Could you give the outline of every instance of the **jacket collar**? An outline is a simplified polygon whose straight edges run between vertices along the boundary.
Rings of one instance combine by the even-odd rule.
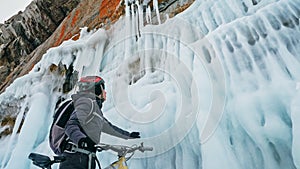
[[[89,98],[96,101],[99,107],[102,108],[102,104],[103,102],[98,96],[93,93],[87,92],[79,92],[75,94],[74,94],[71,96],[73,101],[76,102],[77,99],[78,101],[78,99],[83,97],[85,98]]]

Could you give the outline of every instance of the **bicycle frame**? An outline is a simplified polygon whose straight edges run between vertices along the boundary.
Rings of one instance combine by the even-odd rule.
[[[128,166],[126,162],[127,161],[134,155],[134,152],[138,150],[142,152],[148,151],[152,151],[154,149],[151,147],[144,147],[143,143],[142,142],[140,146],[134,145],[130,147],[126,146],[114,145],[100,144],[95,146],[101,151],[104,150],[111,150],[118,153],[119,158],[118,161],[117,161],[113,163],[109,166],[103,169],[128,169]],[[126,157],[127,154],[131,154],[129,157]]]
[[[103,169],[129,169],[126,162],[126,158],[125,157],[121,157],[118,159],[119,160],[113,163],[109,166]]]

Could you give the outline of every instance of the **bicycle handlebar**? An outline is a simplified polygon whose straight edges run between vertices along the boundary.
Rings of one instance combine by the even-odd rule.
[[[114,145],[104,144],[102,143],[95,146],[96,147],[98,151],[109,150],[111,150],[118,153],[119,156],[125,156],[126,154],[136,152],[134,151],[139,150],[140,152],[151,151],[153,150],[153,147],[144,147],[143,143],[142,142],[140,146],[135,145],[131,147],[127,146],[119,145]]]

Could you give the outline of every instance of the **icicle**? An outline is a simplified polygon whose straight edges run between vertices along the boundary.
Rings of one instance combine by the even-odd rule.
[[[139,29],[140,29],[144,27],[144,22],[143,17],[144,19],[143,13],[143,9],[142,4],[139,4],[139,1],[136,1],[136,2],[138,9],[139,23]]]
[[[146,72],[145,72],[146,74],[151,73],[150,69],[148,68],[151,68],[151,57],[153,56],[153,52],[150,50],[146,52],[145,51],[144,60],[144,67]],[[150,34],[149,35],[145,35],[144,37],[145,43],[144,41],[145,49],[153,49],[154,47],[154,39],[156,38],[152,37],[155,35]]]
[[[153,6],[155,9],[158,21],[159,24],[161,24],[160,15],[158,7],[158,1],[157,0],[153,0]]]
[[[136,36],[136,23],[134,9],[134,4],[131,4],[130,8],[131,6],[131,34],[129,35],[133,36]]]
[[[6,164],[9,160],[10,152],[8,151],[12,150],[12,146],[14,141],[16,138],[17,132],[20,127],[22,119],[23,119],[25,112],[25,111],[27,104],[27,99],[21,106],[21,110],[16,119],[14,127],[8,144],[6,148],[5,155],[1,164],[2,167],[0,168],[3,169],[6,165]]]
[[[131,4],[131,19],[132,31],[131,31],[134,35],[136,32],[135,19],[134,4]]]
[[[125,16],[128,17],[130,16],[130,8],[128,4],[128,0],[125,0],[125,7],[126,5],[125,10]]]
[[[139,17],[138,7],[138,3],[139,2],[135,1],[137,3],[133,4],[134,8],[134,12],[135,16],[134,20],[135,24],[135,32],[136,40],[138,40],[139,35],[139,31],[140,27],[139,26],[139,19],[140,15]]]
[[[151,11],[150,5],[149,7],[148,5],[146,13],[146,17],[147,23],[148,23],[152,24]]]
[[[125,37],[127,37],[131,35],[132,34],[131,29],[132,25],[131,24],[131,20],[130,15],[131,17],[131,12],[130,10],[131,6],[129,4],[128,0],[125,0],[126,9],[125,10],[126,13],[125,18]],[[123,57],[128,58],[129,54],[130,43],[130,39],[126,39],[124,43],[125,52],[125,56]]]

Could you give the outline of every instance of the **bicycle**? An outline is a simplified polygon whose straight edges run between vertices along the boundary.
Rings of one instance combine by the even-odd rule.
[[[111,150],[112,151],[117,152],[118,156],[118,160],[112,163],[108,166],[103,169],[128,169],[127,161],[131,159],[136,151],[139,150],[140,152],[151,151],[154,149],[151,147],[145,147],[143,143],[142,142],[139,146],[135,145],[131,146],[132,147],[121,145],[116,145],[102,144],[102,143],[95,146],[96,147],[98,152]],[[43,169],[51,169],[51,166],[56,163],[60,163],[66,160],[64,156],[54,156],[52,161],[48,156],[36,153],[30,153],[29,157],[28,157],[31,161],[32,159],[33,164]],[[101,168],[100,164],[98,163],[99,168]],[[127,154],[132,154],[128,156],[127,155]]]

